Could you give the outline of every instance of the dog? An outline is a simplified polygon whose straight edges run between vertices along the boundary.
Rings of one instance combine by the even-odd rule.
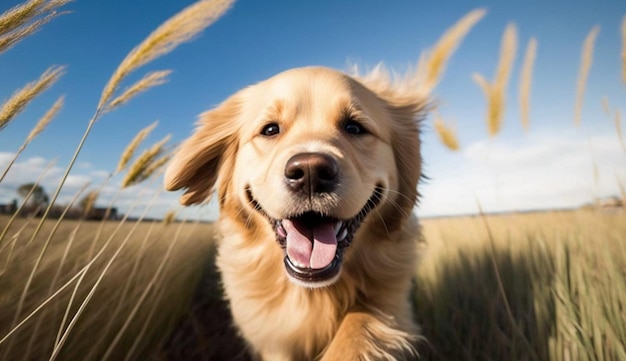
[[[429,109],[429,98],[409,81],[394,80],[384,68],[377,68],[362,77],[323,67],[305,67],[288,70],[237,92],[215,108],[201,115],[196,130],[176,151],[165,173],[165,187],[169,190],[185,190],[179,201],[184,205],[204,203],[216,192],[220,209],[217,264],[235,324],[257,360],[393,360],[414,358],[419,331],[413,320],[410,293],[422,242],[418,222],[412,211],[418,199],[417,187],[421,176],[420,123]]]

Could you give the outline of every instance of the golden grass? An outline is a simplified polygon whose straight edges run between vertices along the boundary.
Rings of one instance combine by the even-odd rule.
[[[420,62],[420,66],[418,66],[418,73],[426,75],[420,77],[420,86],[428,93],[436,87],[444,73],[450,56],[454,53],[467,34],[474,26],[479,21],[485,16],[487,10],[481,9],[477,9],[472,11],[459,20],[445,32],[431,49],[425,53],[426,55]]]
[[[134,155],[139,145],[145,140],[158,124],[158,121],[153,122],[153,123],[139,131],[135,137],[130,142],[122,153],[115,172],[118,173],[125,169],[128,164]]]
[[[153,354],[183,313],[212,249],[211,235],[214,231],[211,225],[186,223],[183,227],[168,227],[160,224],[138,223],[133,239],[125,245],[102,279],[91,304],[87,305],[81,319],[75,323],[74,330],[66,340],[63,348],[59,349],[58,360],[101,360],[108,347],[110,360],[122,360],[127,357],[134,340],[147,322],[147,326],[134,349],[134,359],[148,359],[148,355]],[[13,335],[16,355],[27,351],[31,360],[48,360],[54,347],[55,336],[72,292],[67,290],[60,293],[43,309]],[[12,277],[0,277],[0,289],[4,290],[0,299],[0,338],[6,334],[14,311],[23,279],[18,276],[33,265],[44,238],[38,236],[30,246],[25,242],[36,228],[22,219],[11,227],[12,232],[26,226],[18,236],[14,257],[21,262],[11,262],[6,273]],[[60,225],[50,245],[50,250],[43,260],[26,299],[25,311],[30,314],[47,296],[51,275],[58,271],[68,240],[80,222],[64,220]],[[61,269],[60,285],[64,283],[89,261],[86,250],[96,230],[90,222],[79,226],[73,244]],[[75,299],[82,300],[90,290],[110,258],[105,256],[94,264],[77,290]],[[104,251],[110,256],[123,242],[126,235],[133,234],[134,223],[123,226]],[[117,222],[106,222],[104,229],[104,239],[113,234],[118,226]],[[27,350],[21,347],[29,344],[36,320],[41,320],[34,344]],[[54,225],[51,220],[44,225],[44,234],[50,234]],[[111,318],[109,313],[121,302],[117,317]],[[0,228],[6,224],[7,216],[0,216]],[[112,343],[118,334],[124,337],[123,342]],[[148,320],[149,312],[155,308],[160,311]],[[149,243],[144,244],[145,235],[149,235]],[[106,326],[110,321],[112,325],[107,331]],[[98,245],[103,246],[105,242],[100,241]]]
[[[454,129],[446,125],[442,118],[437,114],[435,114],[434,123],[434,128],[439,139],[441,143],[445,145],[449,149],[457,152],[460,148],[456,132]]]
[[[54,117],[59,113],[62,108],[64,104],[64,96],[60,96],[57,100],[38,122],[26,138],[26,142],[29,143],[38,135],[43,131]]]
[[[122,188],[126,188],[136,184],[150,177],[156,169],[160,168],[161,166],[165,164],[160,157],[163,153],[165,149],[165,145],[170,139],[172,135],[167,135],[167,136],[139,155],[135,161],[130,167],[122,182]]]
[[[167,82],[167,78],[171,72],[169,69],[164,71],[158,71],[147,73],[146,75],[123,92],[119,96],[112,100],[108,106],[107,111],[110,111],[127,102],[139,93],[144,92],[155,86],[161,85]]]
[[[574,120],[576,126],[580,125],[584,94],[588,77],[593,61],[593,53],[595,42],[600,30],[599,26],[594,26],[587,35],[584,41],[581,56],[581,61],[578,76],[576,97],[574,113]]]
[[[28,103],[55,83],[63,74],[65,70],[65,67],[59,66],[54,66],[49,68],[42,74],[38,80],[29,83],[22,88],[16,91],[0,108],[0,130],[7,126],[10,121],[17,115],[24,110]]]
[[[501,42],[499,59],[493,82],[490,84],[481,74],[473,74],[473,79],[482,90],[487,100],[487,122],[488,134],[493,137],[500,131],[504,117],[506,104],[506,95],[512,67],[514,62],[517,48],[517,32],[514,24],[509,24],[504,31]]]
[[[55,11],[69,2],[71,0],[32,0],[16,6],[0,14],[0,53],[4,52],[20,41],[38,31],[42,26],[50,21],[54,18],[65,13]]]
[[[530,98],[533,70],[537,49],[537,41],[535,38],[531,38],[527,46],[523,64],[519,79],[519,104],[523,128],[527,131],[530,125]]]
[[[623,245],[626,226],[623,212],[607,213],[588,211],[568,211],[477,217],[465,217],[422,220],[423,232],[429,248],[418,270],[416,308],[427,341],[420,352],[424,360],[538,360],[562,361],[581,360],[606,360],[616,361],[626,359],[626,315],[621,308],[626,300],[626,280],[621,276],[626,265],[626,249]]]
[[[56,116],[63,106],[64,100],[64,96],[60,96],[57,100],[38,122],[28,135],[23,143],[10,161],[0,177],[0,183],[5,178],[12,166],[21,154],[35,137],[41,133],[47,126],[52,119]]]
[[[153,32],[139,45],[130,52],[118,67],[103,90],[98,108],[105,109],[109,101],[125,77],[136,69],[169,52],[182,43],[190,40],[201,31],[210,25],[225,13],[232,6],[233,0],[204,0],[192,4],[165,22]]]

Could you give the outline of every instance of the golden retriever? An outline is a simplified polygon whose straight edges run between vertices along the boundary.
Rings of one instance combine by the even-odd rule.
[[[166,172],[165,185],[168,190],[185,189],[180,203],[187,205],[205,202],[216,190],[220,208],[217,264],[236,326],[255,356],[262,360],[393,360],[415,357],[414,346],[419,330],[413,322],[409,293],[420,246],[419,226],[412,212],[418,196],[417,187],[421,174],[419,123],[429,107],[428,98],[407,81],[391,81],[387,71],[378,69],[363,77],[349,75],[324,67],[306,67],[289,70],[237,92],[220,105],[201,116],[196,131],[179,148]]]

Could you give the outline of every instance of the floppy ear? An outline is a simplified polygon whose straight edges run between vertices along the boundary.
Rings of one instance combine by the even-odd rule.
[[[232,168],[232,158],[237,150],[236,135],[238,130],[237,119],[240,107],[240,99],[239,95],[234,95],[212,110],[206,112],[201,115],[196,128],[191,137],[184,141],[176,152],[165,172],[165,188],[171,191],[185,189],[184,195],[180,199],[180,204],[187,205],[201,203],[208,200],[215,190],[219,175]]]
[[[396,201],[398,210],[405,214],[410,214],[418,199],[419,194],[417,188],[419,181],[422,176],[422,167],[420,129],[420,125],[428,110],[428,104],[426,99],[415,100],[404,105],[391,105],[389,108],[394,124],[395,131],[394,133],[393,148],[394,156],[399,177],[399,192],[401,195]],[[400,219],[403,217],[395,217],[395,219]]]

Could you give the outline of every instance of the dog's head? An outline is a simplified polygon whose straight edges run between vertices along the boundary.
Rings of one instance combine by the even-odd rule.
[[[217,189],[222,216],[236,218],[249,227],[258,227],[275,234],[276,244],[284,249],[284,264],[287,276],[305,287],[321,287],[332,283],[339,278],[345,248],[361,246],[356,232],[394,232],[410,214],[417,198],[417,184],[421,174],[419,119],[426,105],[426,99],[412,92],[402,90],[384,81],[373,79],[360,81],[335,70],[316,67],[289,70],[238,92],[216,108],[202,115],[197,130],[179,149],[166,172],[165,183],[168,190],[186,189],[180,203],[187,205],[204,202]]]

